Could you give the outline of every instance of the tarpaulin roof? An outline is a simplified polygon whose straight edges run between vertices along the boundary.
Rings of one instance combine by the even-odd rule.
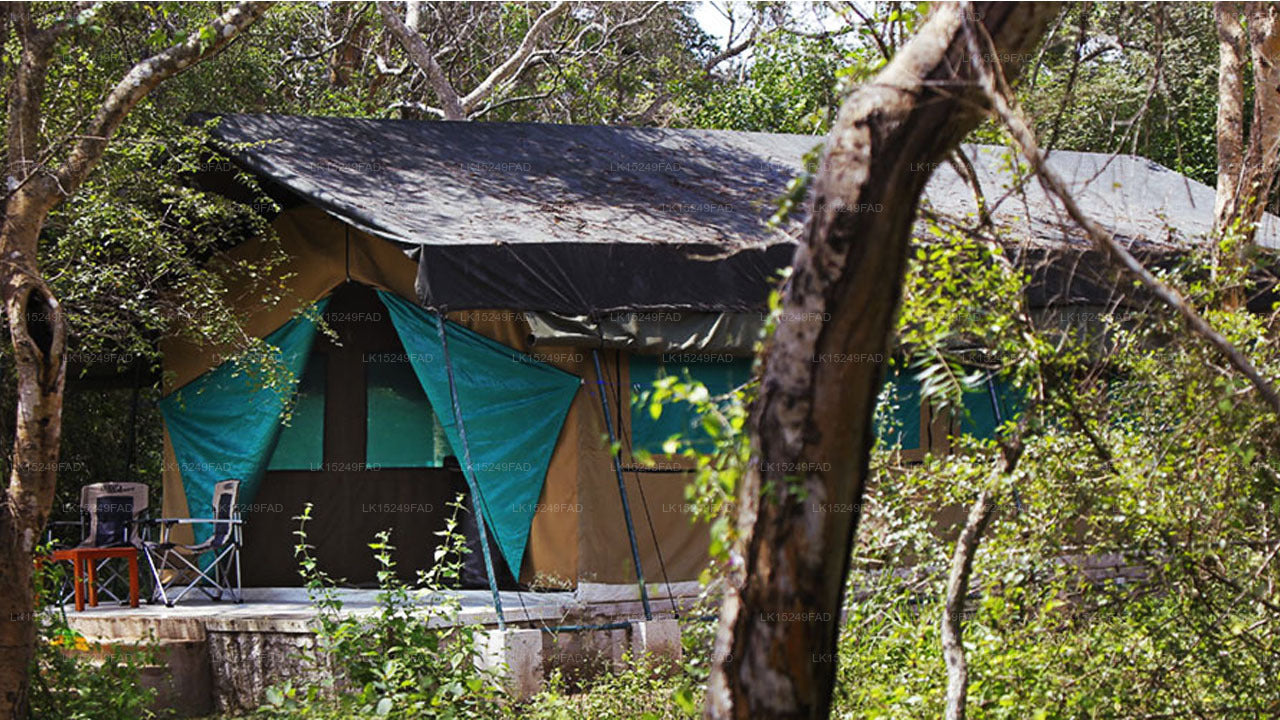
[[[418,298],[428,306],[451,309],[496,308],[592,313],[623,309],[662,308],[719,311],[755,309],[765,306],[771,278],[791,261],[792,245],[765,227],[779,192],[794,175],[798,159],[821,140],[807,136],[541,124],[463,123],[246,115],[223,116],[212,133],[238,163],[372,235],[415,248],[420,264]]]
[[[475,123],[227,114],[212,133],[239,164],[361,230],[412,249],[419,261],[418,296],[423,305],[443,309],[500,308],[591,315],[620,310],[673,309],[715,312],[759,310],[764,306],[772,277],[790,262],[794,246],[786,235],[765,226],[787,181],[801,171],[805,154],[822,142],[819,137],[745,132],[514,123]],[[1066,178],[1085,212],[1126,240],[1163,244],[1196,240],[1212,227],[1213,190],[1153,162],[1132,156],[1054,151],[1048,163]],[[1058,243],[1082,237],[1057,204],[1034,182],[1019,182],[1004,148],[964,146],[998,223],[1022,240]],[[962,218],[977,211],[973,191],[949,163],[935,168],[922,207],[939,215]],[[1263,246],[1280,246],[1280,222],[1268,215],[1258,235]]]

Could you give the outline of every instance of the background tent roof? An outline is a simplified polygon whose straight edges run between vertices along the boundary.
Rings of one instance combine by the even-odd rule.
[[[363,230],[412,250],[419,261],[418,296],[427,306],[450,309],[497,308],[589,314],[622,310],[677,309],[717,312],[762,309],[775,271],[789,264],[793,246],[787,234],[765,226],[787,181],[802,170],[804,155],[821,143],[819,137],[745,132],[514,123],[475,123],[227,114],[212,132],[237,162],[283,189]],[[1085,211],[1126,240],[1161,245],[1194,241],[1212,227],[1213,190],[1155,163],[1132,156],[1055,151],[1049,163],[1068,180]],[[1010,227],[1021,241],[1059,243],[1082,238],[1058,205],[1032,181],[1020,192],[1005,148],[964,146],[999,225]],[[937,215],[960,218],[976,213],[973,191],[949,163],[935,168],[923,206]],[[1263,246],[1280,247],[1280,221],[1268,215],[1258,235]]]
[[[1083,211],[1125,241],[1152,244],[1180,245],[1198,240],[1212,231],[1215,190],[1150,160],[1136,156],[1064,151],[1050,152],[1048,164],[1065,180]],[[1012,170],[1009,151],[1004,147],[966,145],[962,148],[972,163],[997,224],[1013,230],[1015,238],[1051,243],[1085,239],[1057,200],[1048,196],[1035,178],[1020,182],[1026,171],[1016,174]],[[977,214],[973,190],[964,182],[952,164],[940,164],[925,190],[924,205],[934,212],[954,218]],[[1280,247],[1280,219],[1270,213],[1264,217],[1258,232],[1258,241],[1267,247]]]

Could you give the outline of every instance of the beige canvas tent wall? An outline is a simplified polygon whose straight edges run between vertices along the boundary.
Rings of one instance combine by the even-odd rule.
[[[533,523],[519,579],[527,585],[572,588],[580,582],[627,584],[636,580],[599,397],[584,389],[575,396],[554,452]],[[416,264],[392,244],[352,228],[315,207],[301,206],[280,214],[272,224],[285,259],[272,277],[231,284],[229,303],[245,315],[244,330],[249,337],[265,337],[299,312],[349,280],[413,299]],[[707,529],[693,523],[685,505],[686,474],[627,472],[626,477],[636,523],[641,561],[651,582],[695,580],[707,561]],[[530,331],[522,313],[499,309],[450,313],[451,320],[512,348],[535,353],[536,358],[594,383],[595,372],[590,351],[570,346],[530,345]],[[175,337],[162,342],[167,393],[183,386],[234,354],[229,348],[199,346]],[[180,468],[166,437],[163,512],[168,517],[188,516]],[[600,354],[606,378],[621,377],[620,390],[626,393],[631,386],[627,351],[609,350]],[[255,258],[277,250],[275,242],[253,241],[228,251],[233,258]],[[283,287],[281,302],[263,306],[258,301],[270,289]],[[628,412],[614,419],[629,424]]]
[[[449,317],[487,337],[537,356],[587,381],[574,398],[554,451],[519,575],[524,582],[568,586],[588,582],[629,583],[636,577],[605,436],[589,343],[598,332],[604,370],[626,402],[639,352],[660,353],[695,336],[740,347],[749,333],[725,318],[763,310],[773,274],[789,263],[802,210],[778,231],[766,224],[787,181],[806,169],[803,158],[822,140],[794,135],[623,127],[590,127],[519,123],[453,123],[343,118],[237,115],[221,117],[211,134],[238,166],[257,176],[288,209],[274,221],[288,259],[279,278],[290,294],[285,301],[257,308],[258,287],[237,287],[231,300],[249,314],[245,333],[258,338],[281,326],[297,310],[352,280],[434,308],[468,308]],[[1150,247],[1176,249],[1210,231],[1213,190],[1139,158],[1062,151],[1050,160],[1089,214],[1120,236]],[[1027,299],[1033,308],[1085,304],[1111,307],[1120,300],[1105,264],[1079,250],[1077,232],[1054,200],[1033,184],[1023,187],[1007,174],[1007,149],[967,145],[964,149],[985,188],[1007,188],[1018,200],[993,204],[992,219],[1009,242],[1008,253],[1033,276]],[[706,536],[684,513],[684,475],[626,473],[642,562],[651,581],[692,579],[706,562]],[[705,313],[706,327],[678,339],[665,329],[620,322],[606,332],[598,321],[585,333],[575,318],[618,310],[675,308]],[[976,212],[970,183],[945,164],[931,178],[924,197],[932,216],[960,221]],[[181,388],[226,354],[172,340],[164,344],[168,388]],[[920,441],[911,455],[945,449],[951,422],[924,409],[917,418]],[[167,449],[165,514],[183,514],[186,504],[172,451]],[[1274,247],[1280,224],[1268,214],[1259,241]],[[521,309],[537,309],[535,347]],[[249,243],[231,252],[244,256],[266,251],[262,243]],[[620,434],[629,437],[629,412],[617,412]]]

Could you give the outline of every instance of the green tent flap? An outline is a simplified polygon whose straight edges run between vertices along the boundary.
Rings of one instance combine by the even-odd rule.
[[[288,386],[268,387],[261,385],[238,359],[227,361],[162,399],[159,405],[179,467],[191,518],[213,518],[212,491],[215,483],[227,479],[241,479],[240,502],[247,503],[254,497],[279,434],[286,403],[293,394],[316,335],[315,320],[323,311],[329,300],[323,299],[266,337],[265,342],[277,350],[276,358],[293,376]],[[201,542],[209,536],[211,527],[197,523],[194,527],[196,541]]]
[[[446,325],[458,399],[470,449],[473,477],[468,478],[469,486],[513,576],[518,577],[532,522],[553,451],[571,403],[581,383],[579,378],[451,322]],[[463,455],[455,421],[437,317],[420,307],[380,289],[378,295],[387,308],[400,340],[458,459]]]

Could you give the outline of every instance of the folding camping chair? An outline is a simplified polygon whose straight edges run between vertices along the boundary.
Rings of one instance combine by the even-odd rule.
[[[220,600],[225,592],[237,603],[242,603],[240,561],[240,550],[242,543],[241,520],[237,505],[239,480],[224,480],[215,485],[213,495],[214,518],[164,518],[154,521],[162,527],[159,542],[147,542],[143,544],[148,565],[155,583],[155,596],[167,606],[171,607],[191,590],[197,588],[212,600]],[[190,545],[172,542],[169,536],[173,527],[182,524],[212,524],[211,536],[202,542]],[[170,588],[186,583],[176,595],[170,596]],[[212,560],[204,564],[200,558],[207,553],[212,553]],[[231,581],[231,571],[234,563],[234,590]],[[171,573],[167,583],[164,578],[165,571]]]
[[[87,519],[88,529],[77,546],[54,551],[52,560],[67,560],[74,564],[74,596],[77,610],[82,610],[84,605],[84,581],[87,574],[89,604],[96,606],[99,589],[117,602],[124,602],[122,598],[111,590],[112,583],[123,578],[118,568],[107,564],[114,559],[124,559],[129,563],[128,585],[131,605],[136,607],[138,591],[137,562],[137,549],[140,545],[139,525],[148,508],[148,487],[141,483],[99,483],[84,486],[81,491],[82,529]],[[108,572],[99,579],[98,571],[105,568]]]

